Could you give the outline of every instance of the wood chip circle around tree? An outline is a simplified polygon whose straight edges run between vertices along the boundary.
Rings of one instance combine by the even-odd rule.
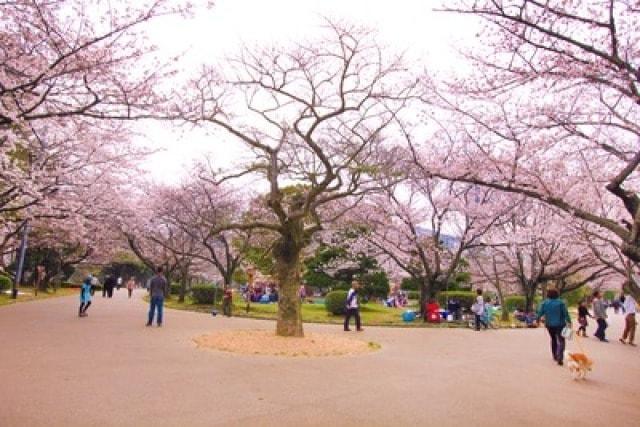
[[[307,332],[303,338],[277,336],[273,331],[265,330],[224,330],[201,336],[194,339],[197,347],[247,355],[257,355],[291,357],[312,357],[349,356],[370,353],[379,349],[381,345],[353,337],[335,334],[313,333]]]

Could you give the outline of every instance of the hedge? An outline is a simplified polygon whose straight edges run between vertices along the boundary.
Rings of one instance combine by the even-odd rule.
[[[419,300],[420,298],[420,292],[416,291],[407,291],[407,298],[411,300]]]
[[[588,286],[583,286],[579,288],[561,295],[561,298],[566,302],[568,306],[576,306],[582,301],[588,298],[592,291]]]
[[[65,281],[60,284],[61,289],[62,288],[80,288],[81,286],[81,284],[77,284],[73,282]]]
[[[0,275],[0,291],[10,289],[12,286],[12,282],[11,278],[8,277],[3,275]]]
[[[510,312],[517,310],[515,309],[520,309],[524,310],[525,306],[525,296],[521,295],[513,295],[505,297],[505,304],[506,309]],[[538,295],[534,299],[534,304],[536,304],[542,300]]]
[[[181,288],[181,284],[173,283],[171,283],[170,286],[170,294],[173,295],[179,295],[180,293]]]
[[[443,291],[439,292],[437,298],[439,303],[442,307],[446,307],[447,301],[449,299],[457,299],[460,304],[461,308],[470,308],[475,301],[477,296],[477,292],[467,291]]]
[[[214,298],[217,303],[221,302],[223,293],[222,289],[214,286],[208,285],[197,285],[191,287],[191,292],[194,303],[199,304],[214,304]]]
[[[327,311],[335,315],[345,314],[346,308],[347,291],[337,290],[328,293],[325,297],[325,307]]]

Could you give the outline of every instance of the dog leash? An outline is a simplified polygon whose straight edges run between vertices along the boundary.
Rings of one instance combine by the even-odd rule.
[[[573,331],[573,334],[575,338],[575,341],[581,352],[581,353],[586,355],[586,353],[580,342],[581,338],[577,331]]]

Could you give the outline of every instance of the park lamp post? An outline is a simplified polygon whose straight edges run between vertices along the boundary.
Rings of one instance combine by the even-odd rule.
[[[18,262],[14,281],[12,287],[12,299],[16,299],[18,292],[17,286],[21,282],[23,274],[24,264],[25,255],[27,247],[27,242],[29,230],[29,221],[27,218],[23,226],[23,231],[19,251],[18,258]]]

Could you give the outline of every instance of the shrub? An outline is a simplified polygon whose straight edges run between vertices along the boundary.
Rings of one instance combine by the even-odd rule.
[[[461,308],[470,308],[475,301],[477,296],[476,292],[468,291],[443,291],[439,292],[437,298],[439,303],[442,307],[446,307],[447,301],[449,299],[456,299],[459,301]]]
[[[351,284],[343,281],[337,281],[333,283],[331,287],[331,291],[335,291],[340,290],[348,291],[351,287]]]
[[[0,291],[6,290],[11,288],[12,286],[12,281],[9,277],[2,275],[0,275]]]
[[[419,291],[420,286],[420,282],[416,279],[411,277],[406,277],[402,279],[401,284],[401,288],[402,290],[411,291]]]
[[[61,289],[62,288],[78,288],[82,286],[72,282],[66,281],[65,281],[60,284]]]
[[[616,295],[615,291],[611,290],[606,290],[605,292],[604,290],[603,296],[604,300],[611,301],[616,299]]]
[[[359,279],[363,286],[360,293],[364,300],[368,300],[372,298],[386,298],[390,290],[388,277],[385,272],[379,271],[364,275]]]
[[[589,287],[585,286],[581,286],[581,287],[572,291],[565,293],[560,297],[566,302],[568,306],[577,306],[581,301],[585,299],[590,295],[591,291]]]
[[[525,307],[525,296],[521,295],[512,295],[504,298],[505,300],[505,305],[506,309],[510,312],[514,311],[518,308],[523,310]],[[542,299],[538,296],[534,296],[534,304],[538,304]]]
[[[504,298],[505,309],[509,312],[515,311],[517,309],[524,309],[525,305],[525,297],[522,295],[512,295]]]
[[[196,286],[192,286],[191,289],[192,298],[196,304],[214,304],[214,298],[216,302],[220,302],[222,298],[222,290],[214,286],[208,285],[198,285]]]
[[[419,300],[420,298],[420,292],[416,291],[408,291],[407,294],[407,298],[411,300]]]
[[[330,292],[325,296],[325,307],[327,311],[335,315],[345,314],[346,311],[345,308],[347,296],[347,291],[338,290]]]
[[[181,288],[181,284],[173,283],[171,283],[170,286],[170,294],[173,295],[179,295],[180,293]]]

